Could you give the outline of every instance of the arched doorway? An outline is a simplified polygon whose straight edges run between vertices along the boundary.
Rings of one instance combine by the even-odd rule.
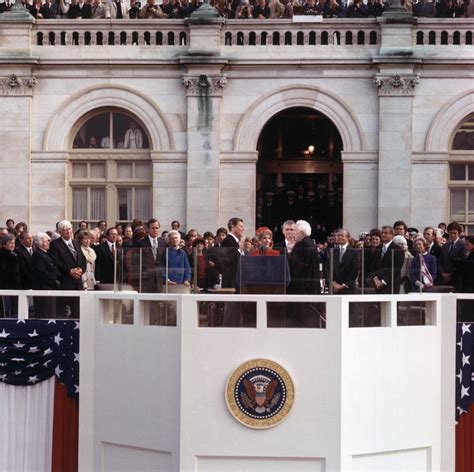
[[[308,107],[294,107],[279,112],[266,123],[259,137],[257,148],[259,155],[257,166],[257,226],[268,226],[278,233],[282,222],[288,219],[307,219],[313,228],[313,237],[323,241],[329,231],[342,225],[342,208],[343,166],[341,159],[342,141],[340,134],[332,121],[322,113]]]

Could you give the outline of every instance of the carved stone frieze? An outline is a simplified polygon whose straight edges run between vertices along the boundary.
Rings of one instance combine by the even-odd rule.
[[[19,77],[15,74],[12,74],[7,77],[0,77],[0,94],[4,96],[7,95],[20,95],[32,96],[34,87],[37,85],[37,80],[35,76],[25,77]]]
[[[378,75],[374,78],[374,82],[379,91],[379,95],[392,95],[396,96],[413,95],[415,87],[420,81],[419,76],[414,74],[401,76],[397,74],[398,75],[386,76]]]
[[[182,82],[187,89],[188,95],[199,96],[203,95],[206,96],[221,96],[223,88],[227,85],[227,75],[209,76],[204,74],[199,76],[195,76],[183,75]]]

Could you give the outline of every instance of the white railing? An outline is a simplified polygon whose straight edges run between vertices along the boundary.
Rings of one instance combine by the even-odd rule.
[[[238,20],[228,21],[222,30],[221,43],[227,46],[258,46],[263,45],[274,46],[377,46],[380,42],[380,28],[375,18],[369,19],[326,19],[321,22],[297,23],[286,20],[263,21],[259,20]]]
[[[381,35],[380,24],[376,18],[356,19],[324,19],[319,22],[298,23],[291,20],[226,20],[221,31],[221,45],[226,47],[233,46],[320,46],[375,47],[380,45]],[[181,47],[189,45],[190,28],[184,20],[37,20],[32,30],[33,38],[32,43],[36,46],[118,46],[135,45],[159,47]],[[413,27],[413,45],[473,45],[474,18],[458,19],[444,19],[418,18]]]
[[[33,43],[37,46],[118,46],[133,45],[161,47],[170,47],[185,46],[188,42],[188,31],[183,20],[162,20],[158,21],[146,20],[83,20],[79,21],[65,20],[38,20],[33,29],[34,38]]]
[[[416,46],[473,46],[474,22],[474,18],[446,19],[419,18],[413,30],[413,45]]]

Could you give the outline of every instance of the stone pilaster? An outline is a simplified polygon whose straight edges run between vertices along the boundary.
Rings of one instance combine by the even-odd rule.
[[[413,73],[413,69],[400,72],[398,68],[389,68],[381,67],[374,80],[375,85],[378,89],[379,99],[379,144],[378,189],[378,225],[391,224],[398,219],[403,219],[410,224],[412,215],[411,188],[412,184],[412,113],[413,97],[420,77]]]
[[[2,145],[0,149],[0,167],[2,171],[2,190],[0,200],[0,218],[4,221],[8,216],[18,221],[30,222],[30,209],[31,189],[30,174],[31,104],[33,92],[37,82],[33,75],[17,75],[12,73],[5,76],[0,76],[0,128],[2,132]],[[3,212],[8,208],[8,214]]]
[[[218,227],[219,222],[219,206],[220,196],[219,177],[220,155],[220,126],[222,93],[228,79],[221,72],[222,65],[197,64],[191,65],[187,64],[187,71],[183,76],[183,84],[187,90],[187,203],[186,207],[187,221],[187,228],[194,228],[201,230]]]

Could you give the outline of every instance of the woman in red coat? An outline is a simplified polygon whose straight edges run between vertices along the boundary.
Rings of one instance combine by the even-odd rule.
[[[271,230],[266,227],[258,228],[256,233],[256,237],[259,242],[259,248],[254,250],[250,251],[249,256],[279,256],[280,252],[276,250],[272,249],[273,243],[273,235]]]

